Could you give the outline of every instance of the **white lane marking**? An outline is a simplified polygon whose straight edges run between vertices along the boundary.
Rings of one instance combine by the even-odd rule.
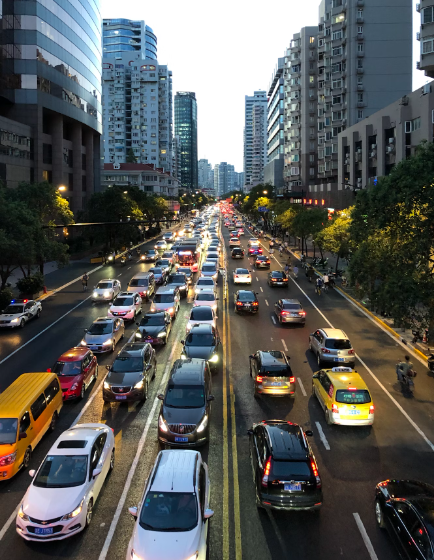
[[[121,272],[118,276],[118,277],[122,276],[122,274]]]
[[[10,516],[0,532],[0,541],[2,540],[9,528],[16,518],[18,512],[21,505],[21,500],[20,502],[16,508]]]
[[[0,365],[2,364],[37,338],[47,331],[53,326],[59,322],[73,311],[83,304],[85,302],[91,298],[91,296],[89,296],[78,304],[74,307],[68,311],[33,337],[7,356],[2,360],[0,361]]]
[[[127,268],[127,270],[131,269],[131,266]]]
[[[265,298],[265,302],[268,307],[269,305],[267,298],[266,300]]]
[[[156,397],[154,403],[150,412],[143,432],[139,442],[135,457],[129,471],[125,485],[120,499],[117,506],[109,531],[105,540],[104,545],[99,556],[99,560],[105,560],[118,523],[123,510],[132,481],[149,431],[150,426],[154,419],[154,415],[159,401]],[[178,346],[175,342],[172,348],[157,394],[164,392],[172,363],[174,353]]]
[[[362,522],[359,513],[353,513],[353,516],[360,532],[365,545],[368,551],[371,560],[379,560],[376,554],[370,539]]]
[[[306,397],[307,395],[306,391],[302,382],[300,378],[301,377],[297,377],[298,382],[303,395],[304,396]]]
[[[82,276],[80,276],[75,279],[63,285],[62,286],[51,291],[46,295],[42,296],[37,300],[39,301],[43,301],[52,295],[53,295],[67,287],[68,287],[78,281],[81,280]],[[86,273],[89,275],[103,268],[103,264]]]
[[[261,286],[260,288],[261,292],[263,292],[263,288]]]
[[[274,324],[276,325],[276,321],[274,315],[272,315],[271,318]]]
[[[259,281],[259,279],[260,278],[256,277],[256,280]]]
[[[284,348],[285,352],[288,352],[288,349],[286,344],[284,340],[285,339],[281,339],[282,344]]]
[[[330,446],[323,431],[321,424],[317,421],[315,423],[321,440],[323,443],[326,450],[330,450]]]

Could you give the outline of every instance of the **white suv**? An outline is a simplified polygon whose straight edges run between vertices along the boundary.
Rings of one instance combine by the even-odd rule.
[[[125,320],[134,320],[138,314],[142,311],[142,300],[140,294],[131,292],[122,292],[116,297],[108,311],[108,317],[121,317]]]
[[[214,513],[209,507],[210,484],[207,464],[202,460],[200,452],[189,450],[163,450],[158,455],[154,467],[147,481],[142,499],[138,506],[129,508],[129,512],[137,519],[127,551],[126,560],[146,558],[146,560],[159,560],[164,557],[173,560],[205,560],[207,555],[208,521]]]

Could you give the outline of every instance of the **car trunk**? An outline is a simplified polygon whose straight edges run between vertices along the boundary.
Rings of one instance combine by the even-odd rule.
[[[368,419],[370,414],[374,412],[371,398],[367,390],[338,390],[336,393],[336,404],[339,411],[340,420],[364,420]]]
[[[349,341],[344,339],[327,339],[325,345],[326,350],[325,355],[333,358],[335,362],[343,362],[354,356],[354,352]]]
[[[295,500],[311,499],[317,493],[316,481],[308,461],[281,461],[271,460],[271,468],[266,491],[270,498],[274,497],[290,501]]]

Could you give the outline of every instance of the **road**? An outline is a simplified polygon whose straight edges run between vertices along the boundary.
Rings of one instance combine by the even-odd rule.
[[[394,365],[404,352],[391,337],[336,291],[317,296],[303,275],[286,290],[267,286],[267,270],[253,271],[253,287],[258,294],[260,309],[256,316],[234,314],[232,299],[235,289],[231,280],[232,271],[241,261],[227,261],[228,297],[223,293],[220,279],[219,324],[224,350],[223,370],[213,377],[213,403],[210,445],[203,450],[211,478],[211,505],[215,513],[210,523],[209,560],[221,560],[301,558],[383,560],[397,557],[387,536],[377,529],[373,509],[373,491],[377,481],[393,477],[431,481],[434,434],[432,423],[434,391],[432,378],[426,375],[420,364],[414,397],[408,400],[402,396],[395,382]],[[102,374],[89,390],[83,402],[65,402],[55,434],[45,436],[33,454],[31,468],[37,467],[60,432],[75,422],[105,422],[114,429],[116,440],[116,465],[97,503],[90,528],[73,538],[56,543],[25,543],[15,532],[14,514],[30,481],[26,471],[0,486],[0,559],[27,560],[30,551],[33,559],[66,558],[93,560],[124,560],[134,521],[126,509],[140,500],[145,482],[159,449],[157,442],[157,395],[164,389],[171,364],[180,354],[190,302],[184,300],[167,346],[158,351],[158,374],[151,386],[150,397],[144,405],[103,404],[101,392]],[[248,448],[247,430],[257,421],[271,418],[290,420],[314,431],[311,442],[323,481],[324,505],[319,514],[267,512],[256,508]],[[94,306],[76,283],[46,300],[40,320],[29,323],[24,330],[0,333],[0,385],[2,390],[23,372],[45,370],[67,349],[79,343],[84,329],[97,317],[105,314],[106,307]],[[369,386],[376,406],[375,424],[372,429],[328,426],[319,405],[311,395],[312,374],[318,367],[308,348],[308,334],[317,328],[331,325],[345,330],[357,352],[357,369]],[[292,368],[298,379],[297,393],[293,400],[265,397],[258,399],[253,398],[253,383],[248,372],[248,356],[259,349],[283,349],[291,358]],[[289,295],[300,300],[307,313],[306,327],[281,326],[272,321],[273,305],[280,296]],[[150,266],[135,262],[125,267],[105,267],[92,275],[92,285],[102,278],[118,276],[124,287],[133,274]],[[101,372],[113,359],[113,355],[98,356]],[[134,325],[128,325],[125,339],[134,333]],[[272,260],[272,268],[281,268],[278,257]],[[227,247],[228,233],[224,228],[223,235]],[[241,241],[247,245],[248,233]]]

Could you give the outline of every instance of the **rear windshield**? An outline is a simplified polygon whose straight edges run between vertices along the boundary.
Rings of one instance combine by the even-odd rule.
[[[199,301],[214,301],[215,299],[214,295],[211,293],[212,294],[207,293],[199,292],[196,297],[196,300]]]
[[[238,300],[244,302],[248,302],[255,301],[255,297],[253,293],[251,292],[243,292],[245,293],[240,293],[238,296]]]
[[[272,277],[275,278],[286,278],[286,277],[285,273],[278,271],[273,271],[271,274]]]
[[[203,278],[200,278],[197,283],[198,286],[204,285],[209,286],[214,286],[214,282],[211,278],[207,279]]]
[[[156,265],[161,266],[165,267],[170,266],[170,261],[166,259],[165,260],[161,260],[157,261]]]
[[[148,278],[134,278],[130,281],[129,286],[132,287],[144,287],[148,286]]]
[[[178,270],[187,276],[191,276],[192,274],[191,269],[187,268],[179,268]]]
[[[170,303],[174,301],[174,295],[172,294],[156,294],[154,298],[154,303]]]
[[[192,346],[196,347],[209,346],[215,346],[215,338],[213,334],[200,334],[190,333],[186,339],[185,346]]]
[[[343,350],[344,349],[351,349],[352,347],[350,341],[347,339],[326,339],[325,343],[325,347],[331,349]]]
[[[165,319],[164,315],[157,315],[153,316],[144,316],[140,322],[140,326],[161,326],[165,324]]]
[[[75,376],[81,374],[81,366],[82,362],[80,361],[65,362],[57,361],[52,371],[59,376]]]
[[[161,275],[162,273],[162,269],[160,268],[153,268],[149,270],[151,271],[156,275]]]
[[[273,461],[272,468],[272,475],[287,480],[299,479],[297,478],[301,476],[302,478],[308,477],[308,479],[312,475],[309,464],[303,461]]]
[[[267,377],[289,377],[293,374],[289,366],[281,366],[278,365],[274,366],[261,366],[261,375]]]
[[[283,309],[286,310],[293,310],[297,311],[302,309],[301,305],[297,304],[283,304]]]
[[[202,272],[215,272],[216,270],[216,269],[215,265],[204,265],[202,268]]]
[[[355,391],[347,390],[336,390],[336,401],[340,403],[351,404],[365,404],[371,402],[371,398],[369,392],[366,390],[353,390]]]
[[[246,269],[238,268],[240,269],[236,269],[235,274],[245,275],[250,273],[249,272],[247,269]]]
[[[203,308],[202,307],[200,308],[193,308],[191,312],[190,319],[193,320],[212,320],[213,318],[212,312],[211,308],[207,307]]]
[[[185,281],[186,279],[184,274],[170,274],[168,278],[168,283],[185,283]]]

